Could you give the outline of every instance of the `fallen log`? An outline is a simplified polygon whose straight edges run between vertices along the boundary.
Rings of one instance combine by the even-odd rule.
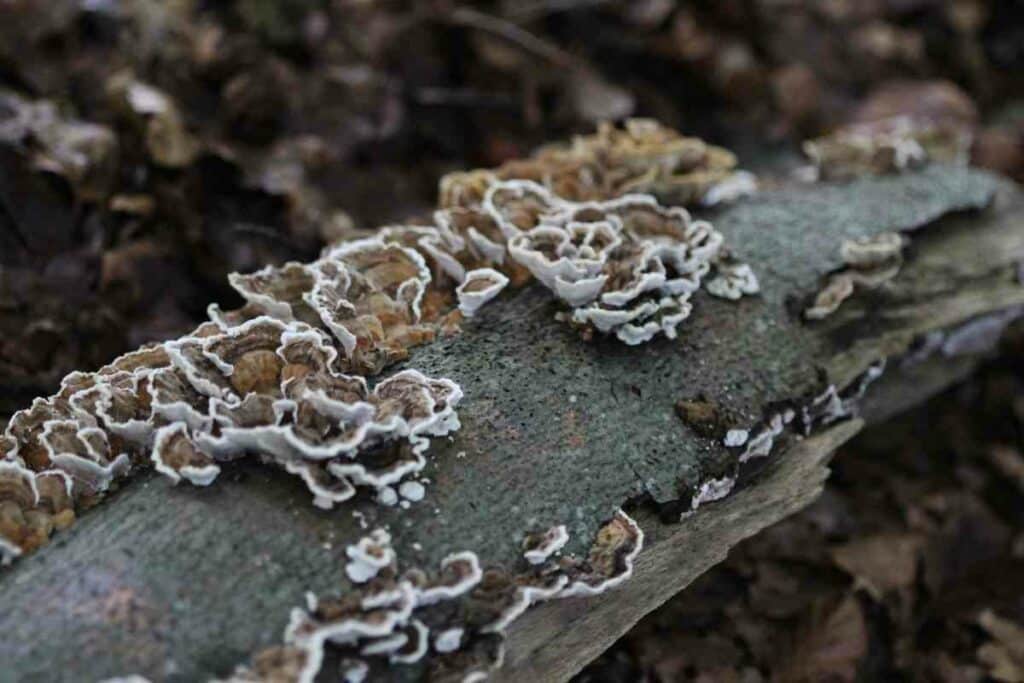
[[[251,464],[230,466],[211,488],[174,487],[150,474],[140,476],[42,549],[0,574],[1,681],[93,680],[136,672],[153,680],[198,680],[227,675],[256,649],[279,643],[290,613],[306,591],[330,595],[355,589],[346,578],[347,548],[371,529],[386,527],[404,565],[433,568],[453,552],[473,551],[483,565],[524,572],[523,536],[564,525],[569,535],[562,554],[585,557],[601,530],[622,506],[638,521],[646,539],[631,577],[602,595],[552,600],[534,607],[508,626],[505,664],[496,675],[506,680],[565,680],[642,617],[723,557],[732,545],[809,503],[822,488],[829,453],[858,430],[857,403],[872,420],[919,401],[962,374],[1024,304],[1018,269],[1024,254],[1024,200],[1014,187],[982,172],[935,166],[895,176],[779,190],[715,211],[709,216],[737,253],[758,272],[762,294],[735,303],[695,296],[696,312],[678,334],[635,349],[601,337],[589,342],[553,320],[557,307],[545,291],[533,285],[484,310],[457,336],[416,349],[404,366],[458,381],[466,396],[458,411],[463,428],[447,439],[435,439],[424,475],[430,480],[428,497],[407,507],[383,507],[362,494],[331,512],[314,509],[303,486],[278,472]],[[842,268],[842,241],[894,232],[911,236],[900,274],[879,289],[857,292],[824,320],[809,323],[801,315],[833,273]],[[707,429],[677,414],[679,400],[707,407],[715,417]],[[414,678],[424,671],[421,664],[373,665],[372,674]],[[748,432],[742,445],[727,447],[722,440],[731,429]],[[868,387],[886,360],[884,379]],[[872,403],[875,389],[890,399]]]

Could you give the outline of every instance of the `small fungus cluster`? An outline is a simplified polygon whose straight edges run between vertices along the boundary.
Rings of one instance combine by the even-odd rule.
[[[804,152],[813,164],[814,180],[844,180],[866,175],[899,172],[920,166],[929,161],[953,163],[965,163],[969,156],[972,137],[969,131],[960,126],[940,121],[926,121],[904,116],[845,126],[827,136],[804,142]]]
[[[732,200],[756,191],[756,180],[752,174],[737,169],[737,158],[729,150],[708,144],[698,138],[686,137],[654,120],[637,118],[627,120],[622,128],[607,123],[599,126],[596,134],[576,137],[568,144],[554,144],[542,148],[530,158],[510,161],[495,169],[453,173],[443,178],[441,184],[441,206],[473,206],[480,202],[489,187],[502,180],[530,180],[543,185],[561,198],[574,201],[606,200],[632,193],[652,194],[667,204],[684,206],[709,205]]]
[[[570,202],[557,196],[533,181],[497,181],[484,195],[484,206],[508,237],[508,254],[573,310],[565,318],[588,333],[610,334],[630,345],[645,343],[660,333],[674,339],[678,326],[693,310],[689,300],[708,274],[714,272],[706,287],[710,294],[733,300],[759,291],[758,281],[749,266],[733,261],[723,246],[723,237],[706,221],[693,220],[684,208],[664,208],[650,195],[627,195],[607,201]],[[522,207],[526,205],[536,218],[524,222]]]
[[[621,583],[631,575],[634,561],[644,544],[641,528],[621,509],[601,528],[586,558],[557,554],[569,539],[564,525],[526,537],[523,561],[517,572],[482,567],[474,552],[458,552],[445,557],[436,571],[429,572],[416,568],[400,569],[387,532],[379,528],[349,548],[347,573],[354,585],[353,590],[332,599],[308,595],[306,608],[295,608],[285,634],[285,645],[258,652],[249,666],[239,667],[228,683],[252,683],[281,680],[313,682],[326,664],[328,654],[340,664],[342,681],[361,681],[378,667],[427,663],[427,680],[480,681],[502,663],[504,634],[509,625],[533,604],[558,598],[596,595]]]
[[[776,440],[790,427],[795,427],[797,432],[806,436],[823,427],[830,425],[855,414],[858,401],[863,397],[869,386],[884,373],[886,363],[884,359],[871,365],[847,387],[841,391],[833,384],[828,384],[824,390],[803,400],[794,401],[787,405],[780,406],[770,412],[762,422],[750,429],[734,428],[728,430],[723,440],[725,446],[734,449],[740,449],[738,461],[742,464],[752,459],[766,457],[771,454]]]
[[[688,507],[682,511],[682,518],[691,515],[703,504],[722,499],[730,493],[738,480],[740,467],[751,460],[770,456],[778,439],[788,430],[807,436],[819,430],[856,414],[858,404],[870,385],[884,374],[886,363],[884,359],[869,366],[848,386],[840,390],[833,384],[829,384],[820,392],[803,398],[774,406],[759,423],[750,428],[734,427],[726,430],[721,443],[738,455],[730,473],[719,477],[711,477],[696,486]]]
[[[809,320],[820,320],[834,313],[846,299],[853,295],[856,289],[875,289],[890,281],[898,274],[903,262],[902,252],[906,241],[900,234],[889,232],[864,238],[844,241],[839,250],[845,265],[843,269],[829,276],[827,283],[816,296],[811,306],[805,309],[804,317]]]

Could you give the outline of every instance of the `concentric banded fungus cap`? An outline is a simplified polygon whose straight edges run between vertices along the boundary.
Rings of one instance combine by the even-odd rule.
[[[45,543],[55,527],[54,517],[49,511],[39,508],[39,493],[36,482],[36,474],[17,463],[10,461],[0,461],[0,562],[6,563],[24,551],[30,551]]]
[[[465,278],[456,290],[459,303],[459,310],[467,317],[474,315],[480,308],[498,295],[509,284],[509,278],[500,272],[490,268],[471,270],[466,274]]]
[[[151,457],[157,471],[169,477],[176,483],[183,478],[189,480],[192,484],[204,486],[209,485],[219,474],[220,470],[211,457],[200,450],[191,438],[185,424],[179,422],[160,428],[156,433]]]
[[[509,196],[513,199],[534,196],[543,207],[525,215],[538,223],[526,230],[503,215],[498,203],[493,207],[499,222],[508,221],[509,254],[566,303],[575,308],[569,319],[580,328],[614,335],[628,344],[640,344],[660,334],[674,339],[677,326],[691,313],[690,295],[699,289],[705,276],[714,270],[712,293],[732,299],[759,291],[757,279],[750,267],[725,256],[722,237],[707,221],[694,221],[684,209],[662,207],[651,196],[629,195],[603,202],[569,202],[545,193],[537,184],[513,181]],[[496,183],[488,189],[487,199],[504,198],[505,183]]]
[[[632,575],[634,561],[643,547],[644,535],[638,524],[620,509],[615,516],[600,529],[585,563],[575,563],[570,560],[563,561],[563,567],[573,580],[562,592],[562,596],[589,595],[598,594],[621,583]]]
[[[524,558],[532,565],[542,564],[564,547],[569,540],[569,535],[565,525],[558,525],[541,534],[530,534],[524,540]]]

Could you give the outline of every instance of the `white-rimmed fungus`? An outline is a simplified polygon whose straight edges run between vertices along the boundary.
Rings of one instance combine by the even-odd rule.
[[[439,653],[443,654],[453,652],[459,649],[465,630],[461,627],[453,627],[442,631],[434,638],[434,649]]]
[[[689,513],[695,512],[702,504],[719,500],[727,496],[732,490],[736,483],[735,477],[711,478],[701,484],[691,500]]]
[[[565,525],[558,525],[541,534],[529,534],[524,541],[525,548],[524,557],[531,565],[538,565],[543,563],[550,557],[562,549],[569,540],[569,535]]]
[[[962,126],[934,121],[924,121],[905,116],[899,116],[843,127],[827,136],[804,142],[804,152],[813,164],[814,179],[829,180],[848,179],[867,174],[880,174],[904,171],[931,161],[966,164],[972,140],[971,132]]]
[[[339,666],[339,672],[341,679],[344,683],[363,683],[366,679],[369,673],[369,667],[365,661],[351,658],[344,658]]]
[[[381,570],[392,565],[396,557],[395,552],[391,546],[391,536],[384,529],[376,529],[370,535],[363,538],[356,544],[347,547],[346,554],[350,560],[346,565],[346,573],[349,579],[355,583],[364,583],[375,577]]]
[[[430,669],[445,680],[483,680],[504,661],[503,639],[506,628],[533,604],[545,600],[599,594],[631,576],[634,560],[642,547],[643,535],[638,525],[621,510],[601,528],[586,558],[567,555],[555,558],[548,552],[541,563],[526,562],[518,573],[496,568],[482,570],[475,554],[466,550],[446,557],[436,573],[413,568],[400,573],[398,560],[388,553],[387,565],[375,554],[375,573],[341,596],[323,599],[308,594],[306,607],[293,610],[285,635],[286,646],[268,648],[255,656],[250,666],[240,667],[228,681],[232,683],[279,680],[313,681],[321,671],[328,647],[342,659],[341,675],[351,673],[356,681],[370,672],[372,664],[398,665],[419,663],[430,655]],[[364,557],[370,548],[385,544],[387,533],[380,529],[347,549],[349,557]],[[556,527],[543,536],[549,547],[564,545],[565,527]]]
[[[419,502],[425,497],[425,488],[421,482],[409,480],[401,483],[399,487],[399,493],[403,499],[412,502]]]
[[[845,300],[851,297],[857,289],[872,289],[877,288],[892,280],[898,274],[903,262],[902,252],[906,244],[906,239],[898,233],[887,232],[871,236],[843,241],[840,247],[840,254],[845,264],[844,268],[830,275],[825,286],[816,296],[811,306],[804,310],[804,317],[808,320],[821,320],[835,312]]]
[[[412,369],[381,379],[371,390],[363,376],[343,374],[344,361],[326,332],[297,320],[285,321],[264,314],[233,325],[204,324],[190,336],[126,355],[94,373],[74,373],[66,378],[59,393],[13,415],[5,432],[2,465],[16,467],[29,479],[47,482],[47,500],[22,501],[23,513],[51,506],[52,525],[24,522],[28,530],[0,529],[6,544],[29,549],[41,544],[40,532],[64,527],[73,517],[72,508],[90,505],[133,467],[150,460],[156,469],[176,482],[183,479],[204,486],[216,479],[222,462],[251,454],[302,478],[322,508],[351,498],[359,487],[381,490],[422,469],[430,437],[444,435],[459,427],[455,409],[463,394],[451,380],[429,378]],[[66,501],[55,498],[53,481],[67,487]]]
[[[811,306],[804,310],[804,317],[808,320],[821,320],[835,312],[845,300],[852,296],[854,292],[854,282],[852,278],[842,273],[831,276],[823,289],[817,293]]]
[[[541,183],[560,197],[576,201],[606,199],[637,192],[652,194],[667,202],[682,205],[713,204],[734,199],[756,190],[756,183],[752,174],[737,170],[737,158],[728,150],[708,144],[698,138],[686,137],[652,119],[628,118],[621,128],[608,123],[600,124],[595,134],[577,136],[569,144],[554,144],[543,147],[528,159],[510,161],[495,169],[453,173],[443,177],[440,186],[441,205],[445,207],[476,205],[489,185],[497,181],[520,179]]]
[[[460,312],[467,317],[472,317],[481,307],[499,294],[509,284],[509,277],[491,268],[483,268],[467,272],[463,281],[455,290],[458,299]]]
[[[723,262],[718,264],[716,275],[708,281],[706,288],[709,294],[721,298],[735,301],[746,295],[757,294],[760,290],[759,281],[750,266],[744,263],[733,263]]]
[[[157,471],[167,476],[176,483],[183,477],[195,485],[206,486],[213,482],[220,472],[220,468],[214,462],[212,458],[198,449],[188,434],[187,425],[183,422],[176,422],[156,430],[151,457]]]
[[[747,441],[749,437],[749,431],[745,429],[734,428],[728,430],[723,440],[723,445],[730,448],[743,446]]]
[[[134,466],[148,461],[168,477],[206,486],[217,476],[222,462],[250,454],[302,478],[321,507],[328,508],[355,495],[359,486],[375,489],[382,504],[399,504],[396,489],[406,477],[422,469],[429,437],[445,435],[459,426],[454,410],[462,392],[449,380],[427,378],[411,369],[380,381],[371,391],[364,378],[407,356],[410,348],[455,330],[461,317],[473,314],[509,285],[522,285],[533,275],[572,308],[567,318],[584,332],[607,333],[635,345],[662,334],[671,338],[692,310],[690,298],[705,280],[711,294],[732,298],[758,290],[752,269],[727,256],[720,233],[680,208],[665,208],[650,196],[627,193],[642,189],[704,186],[705,163],[725,172],[707,188],[733,174],[728,154],[645,121],[631,121],[624,130],[604,127],[594,137],[577,139],[567,156],[540,154],[533,163],[559,165],[566,175],[546,185],[533,181],[552,178],[523,169],[473,175],[472,189],[451,176],[444,184],[447,196],[432,225],[387,227],[376,236],[337,244],[311,264],[291,263],[229,278],[247,305],[230,313],[211,306],[212,321],[179,339],[123,356],[95,373],[72,373],[56,395],[14,415],[5,433],[14,445],[4,455],[35,474],[60,470],[71,480],[71,498],[76,507],[91,504]],[[158,94],[126,81],[125,100],[142,115],[157,116],[163,109]],[[592,167],[601,169],[601,182],[587,190],[573,184],[573,174]],[[406,485],[405,500],[416,500],[418,493]]]
[[[509,255],[574,310],[567,318],[577,327],[613,335],[633,346],[661,334],[674,339],[677,327],[691,312],[690,296],[700,288],[704,277],[713,273],[714,295],[734,298],[758,292],[758,282],[749,266],[731,260],[723,248],[723,237],[706,221],[693,220],[684,208],[665,208],[649,195],[627,195],[608,201],[571,202],[554,195],[536,182],[516,180],[492,183],[484,194],[483,205],[508,238]]]

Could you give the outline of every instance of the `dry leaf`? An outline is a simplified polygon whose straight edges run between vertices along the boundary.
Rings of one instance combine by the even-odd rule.
[[[835,564],[856,578],[859,584],[865,587],[878,601],[884,593],[908,587],[914,583],[919,563],[920,553],[923,546],[923,538],[915,534],[887,533],[857,539],[833,549],[831,555]]]
[[[819,606],[804,620],[797,632],[793,647],[784,666],[773,674],[772,681],[794,683],[852,682],[856,679],[858,666],[867,653],[868,645],[868,633],[861,607],[855,596],[850,593],[837,605],[828,610]]]

